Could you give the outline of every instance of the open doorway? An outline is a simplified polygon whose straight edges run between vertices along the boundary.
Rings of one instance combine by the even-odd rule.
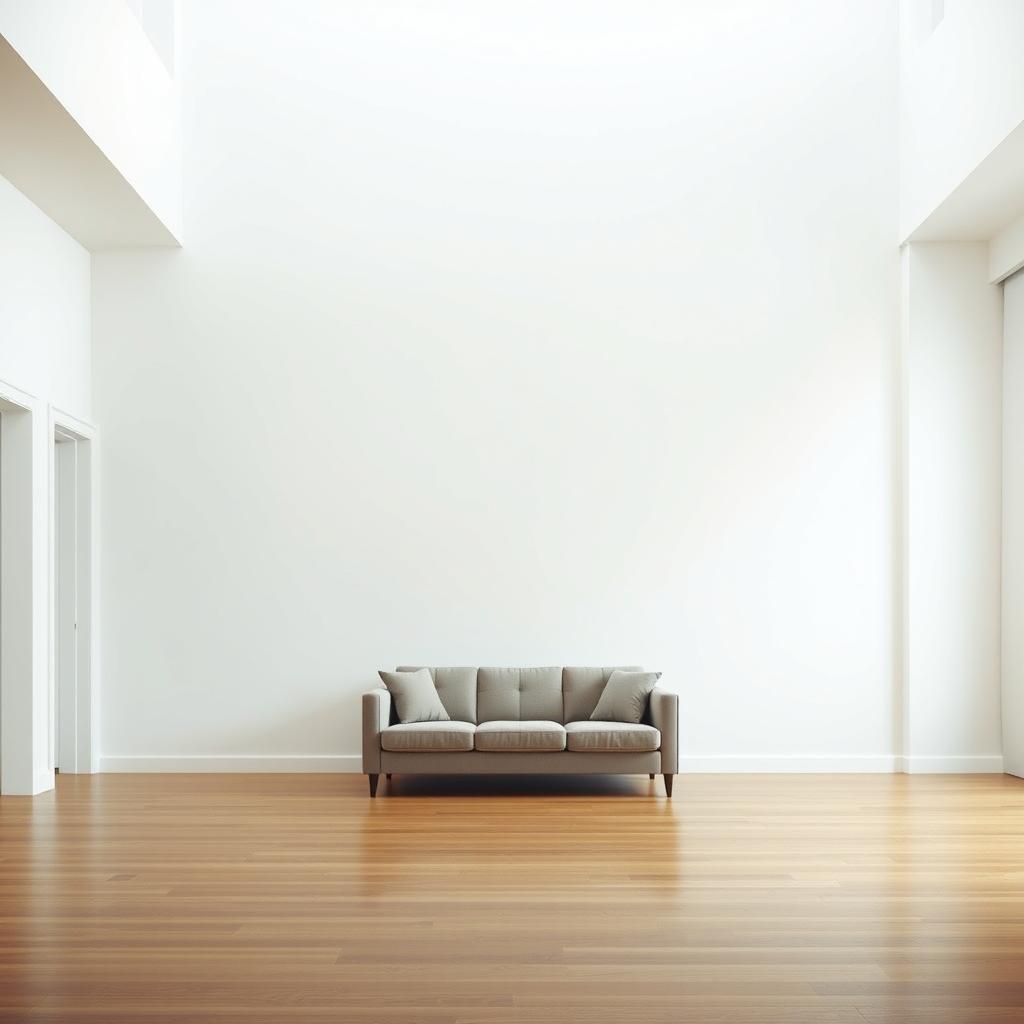
[[[52,496],[52,599],[51,622],[50,752],[51,766],[62,773],[86,773],[94,770],[96,753],[93,734],[96,717],[94,710],[94,551],[94,438],[92,428],[55,414],[53,425]]]
[[[0,794],[23,794],[36,792],[41,788],[35,772],[33,714],[35,620],[34,616],[33,475],[33,399],[4,384],[0,389]]]

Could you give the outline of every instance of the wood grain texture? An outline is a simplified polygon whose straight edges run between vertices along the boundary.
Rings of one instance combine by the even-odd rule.
[[[939,1024],[1024,1021],[1024,781],[1002,776],[679,776],[673,801],[644,777],[393,779],[370,801],[363,775],[61,776],[55,795],[0,799],[0,1021],[256,1024],[315,1021],[415,1024],[539,1024],[543,1022],[751,1024]]]

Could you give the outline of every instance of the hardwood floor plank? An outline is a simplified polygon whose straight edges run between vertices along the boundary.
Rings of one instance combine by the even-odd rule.
[[[60,776],[56,792],[32,799],[0,797],[0,1022],[134,1021],[155,1024],[339,1020],[396,1024],[654,1024],[684,1020],[704,1024],[984,1024],[1024,1020],[1024,781],[1000,776],[680,776],[672,803],[644,780],[610,779],[524,779],[391,780],[371,802],[360,776]]]

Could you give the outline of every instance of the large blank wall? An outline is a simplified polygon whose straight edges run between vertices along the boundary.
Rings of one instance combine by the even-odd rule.
[[[819,765],[885,766],[898,741],[895,446],[898,341],[896,9],[888,0],[839,5],[803,0],[617,4],[305,4],[294,6],[213,2],[185,4],[180,62],[184,92],[184,250],[97,254],[93,267],[97,415],[104,429],[104,681],[101,748],[108,757],[205,755],[344,755],[358,752],[358,694],[394,663],[479,664],[646,663],[682,694],[682,745],[691,765],[725,766],[820,757]]]

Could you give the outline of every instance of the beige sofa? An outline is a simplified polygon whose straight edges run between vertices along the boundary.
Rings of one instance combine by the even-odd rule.
[[[671,797],[673,777],[678,768],[678,696],[658,687],[651,693],[646,715],[640,725],[589,720],[613,668],[564,667],[534,668],[429,668],[450,721],[399,724],[389,690],[382,686],[362,695],[363,771],[368,775],[371,798],[376,795],[379,774],[601,774],[663,774],[667,796]],[[397,671],[414,671],[414,667],[400,666]]]

